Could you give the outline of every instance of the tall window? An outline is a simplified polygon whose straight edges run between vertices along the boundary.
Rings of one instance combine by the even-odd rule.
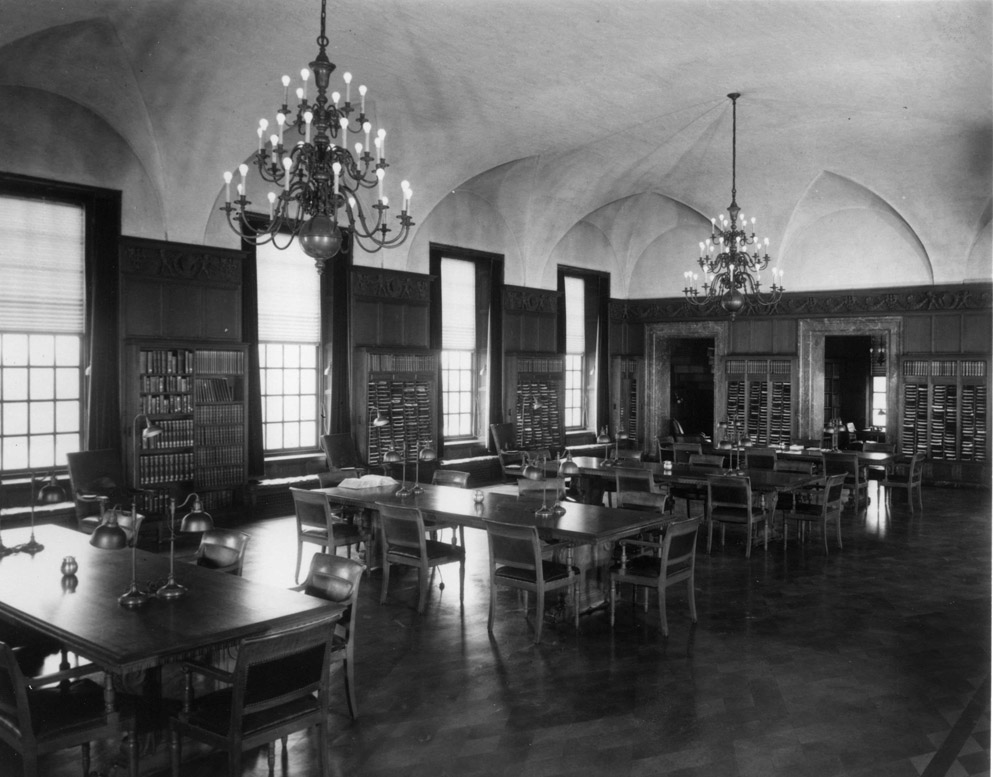
[[[441,363],[443,421],[443,436],[447,441],[474,437],[477,428],[475,403],[476,388],[476,267],[472,261],[443,257],[441,261],[442,297],[442,340]]]
[[[63,466],[68,452],[80,450],[82,413],[81,397],[84,320],[85,223],[86,211],[82,205],[0,195],[0,224],[4,224],[4,238],[0,243],[0,389],[0,471],[7,472]]]
[[[885,375],[872,377],[872,397],[871,420],[868,426],[886,427],[887,399],[887,379]]]
[[[586,347],[585,324],[585,282],[580,278],[567,275],[564,279],[565,305],[565,340],[566,344],[565,357],[565,396],[564,417],[566,429],[580,429],[586,427],[585,396],[585,359]]]
[[[315,448],[318,444],[318,386],[321,319],[320,282],[313,262],[294,241],[286,250],[280,250],[269,244],[256,248],[258,300],[259,355],[264,448],[267,453]]]

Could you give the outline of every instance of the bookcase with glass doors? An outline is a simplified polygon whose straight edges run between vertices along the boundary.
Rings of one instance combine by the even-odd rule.
[[[734,423],[744,436],[759,446],[788,445],[796,435],[797,401],[796,381],[797,367],[795,358],[776,356],[729,356],[725,359],[726,403],[726,417],[729,428]]]
[[[519,449],[526,450],[549,448],[559,452],[564,446],[565,356],[561,354],[541,353],[510,353],[505,356],[504,367],[504,412],[507,420],[514,422],[517,437],[516,444]]]
[[[152,516],[166,514],[169,496],[180,498],[195,490],[207,511],[221,515],[241,504],[247,476],[247,346],[240,344],[210,344],[189,341],[129,340],[125,344],[124,369],[122,373],[123,443],[129,485],[139,491],[139,509]],[[156,436],[145,438],[142,432],[151,424],[162,430]]]

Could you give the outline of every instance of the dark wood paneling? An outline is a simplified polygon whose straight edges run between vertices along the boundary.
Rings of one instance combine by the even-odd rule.
[[[934,351],[942,353],[955,353],[961,350],[961,326],[962,322],[960,313],[949,315],[935,315],[932,319],[932,341]]]
[[[962,317],[962,351],[966,353],[989,353],[993,348],[993,318],[987,313],[964,313]]]
[[[794,355],[797,351],[797,321],[794,319],[774,319],[771,353],[789,355]]]
[[[931,319],[930,315],[905,316],[904,323],[904,335],[903,348],[905,352],[918,353],[928,352],[932,350]]]

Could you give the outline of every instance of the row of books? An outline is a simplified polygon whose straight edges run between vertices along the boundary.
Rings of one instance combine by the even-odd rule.
[[[193,412],[193,401],[190,394],[150,394],[140,396],[138,404],[139,412],[143,414],[187,414]]]
[[[192,447],[194,434],[193,419],[179,419],[177,420],[162,420],[157,422],[162,431],[159,435],[149,438],[141,438],[141,447],[145,450],[156,450],[183,447]]]
[[[370,372],[434,372],[437,368],[437,356],[433,354],[398,354],[388,353],[384,354],[370,353],[368,357],[368,368]]]
[[[197,374],[229,374],[242,375],[245,371],[245,353],[240,351],[204,349],[196,351],[195,365]]]
[[[162,484],[192,479],[194,468],[193,454],[189,452],[178,453],[139,457],[139,481],[142,486]]]
[[[217,446],[215,447],[200,447],[195,452],[195,461],[198,473],[205,467],[230,466],[236,466],[241,467],[244,461],[244,446]]]
[[[244,466],[220,466],[198,469],[196,473],[195,482],[197,488],[220,488],[228,486],[240,486],[244,479]]]
[[[223,446],[244,445],[244,429],[242,425],[229,425],[227,426],[200,426],[196,428],[195,438],[197,446]]]
[[[139,381],[139,392],[144,394],[153,393],[189,393],[191,384],[189,376],[181,375],[142,375]]]
[[[232,425],[244,423],[244,407],[240,404],[220,404],[208,405],[197,405],[194,414],[194,418],[197,425]]]
[[[156,349],[154,350],[140,350],[138,354],[138,371],[142,374],[191,374],[194,361],[192,350],[180,349]]]
[[[229,402],[234,401],[234,392],[233,387],[225,378],[197,378],[195,382],[195,397],[198,402]]]

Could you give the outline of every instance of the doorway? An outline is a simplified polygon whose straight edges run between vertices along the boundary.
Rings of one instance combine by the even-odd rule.
[[[835,335],[825,337],[824,352],[824,425],[828,424],[833,419],[839,419],[848,428],[840,434],[839,444],[843,447],[851,441],[849,424],[853,424],[856,430],[868,429],[871,373],[871,360],[872,338],[866,335]]]
[[[675,338],[671,341],[670,362],[670,416],[672,420],[671,435],[711,435],[714,425],[714,363],[715,343],[713,338]]]

